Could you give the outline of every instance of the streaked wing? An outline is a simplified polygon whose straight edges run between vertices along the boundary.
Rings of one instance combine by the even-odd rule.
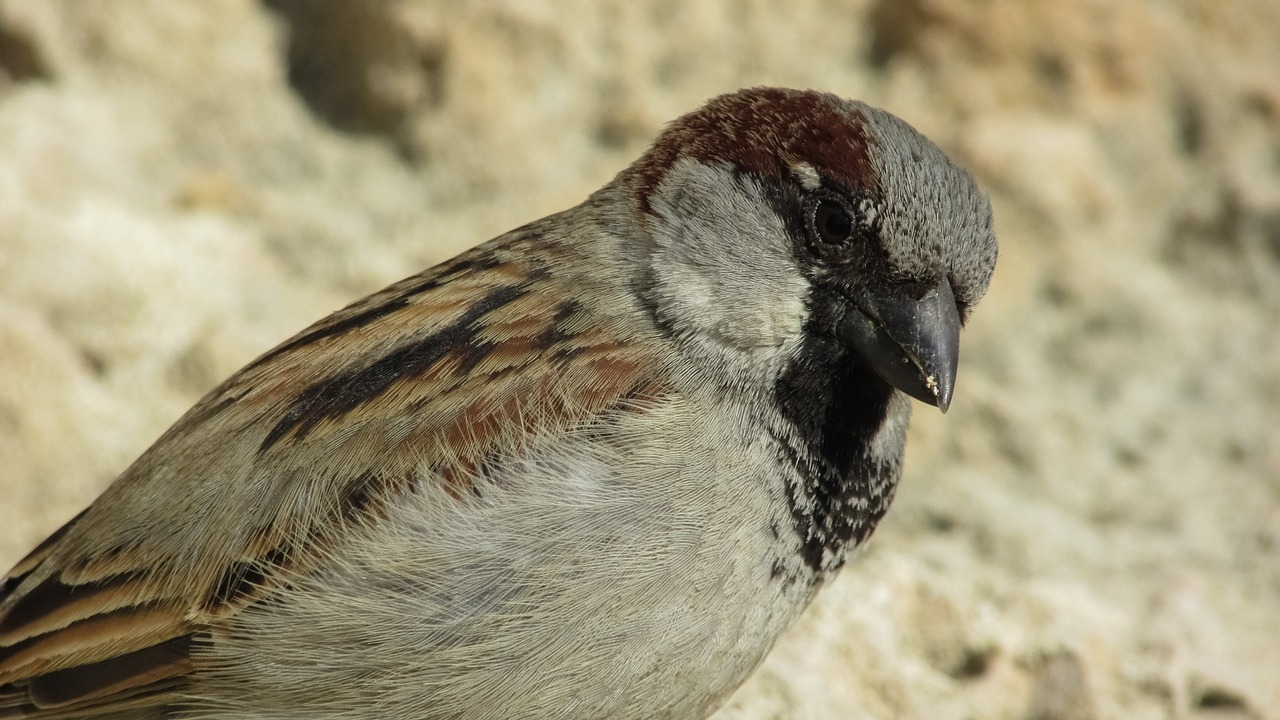
[[[629,336],[618,319],[592,315],[574,300],[576,279],[551,274],[546,265],[573,266],[567,249],[543,236],[536,224],[497,239],[339,311],[262,357],[207,395],[112,485],[96,502],[16,565],[0,590],[0,717],[149,717],[180,697],[185,678],[196,669],[208,631],[308,565],[316,547],[333,541],[347,523],[359,522],[425,481],[455,495],[466,492],[469,476],[495,448],[510,447],[530,422],[565,427],[660,389],[652,374],[659,360],[616,338]]]

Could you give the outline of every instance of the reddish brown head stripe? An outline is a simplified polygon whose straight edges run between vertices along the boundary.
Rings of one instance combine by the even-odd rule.
[[[689,156],[704,162],[724,161],[757,176],[789,180],[797,163],[808,163],[826,180],[849,189],[871,190],[876,180],[867,147],[871,141],[865,122],[854,107],[842,107],[842,100],[828,93],[771,88],[753,88],[714,98],[703,107],[676,120],[634,166],[643,203],[680,156]]]

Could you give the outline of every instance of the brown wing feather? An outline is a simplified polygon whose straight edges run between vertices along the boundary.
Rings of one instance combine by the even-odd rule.
[[[629,336],[612,318],[591,315],[574,300],[576,284],[603,280],[551,276],[546,262],[572,268],[566,247],[545,238],[536,224],[493,241],[339,311],[261,357],[204,398],[112,485],[93,505],[14,567],[0,592],[0,717],[140,717],[181,697],[183,678],[199,667],[193,651],[220,623],[296,572],[304,572],[317,544],[335,542],[345,523],[359,521],[430,476],[455,496],[467,491],[468,477],[496,448],[512,446],[529,421],[570,425],[637,397],[660,392],[652,373],[659,361],[616,339]]]

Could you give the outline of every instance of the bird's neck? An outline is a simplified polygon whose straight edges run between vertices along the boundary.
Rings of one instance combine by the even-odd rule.
[[[820,580],[839,570],[850,552],[870,536],[891,502],[900,476],[906,426],[910,408],[908,401],[834,343],[816,337],[778,379],[775,390],[779,411],[789,432],[783,432],[778,442],[794,471],[788,487],[788,500],[803,562]]]

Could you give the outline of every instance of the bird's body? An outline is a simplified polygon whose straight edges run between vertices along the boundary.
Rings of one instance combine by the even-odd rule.
[[[887,343],[922,362],[921,379],[945,408],[953,375],[932,375],[931,347],[946,340],[986,285],[994,259],[989,210],[969,178],[919,135],[905,135],[909,152],[933,174],[921,198],[956,216],[955,227],[939,226],[932,210],[856,204],[895,189],[886,179],[847,188],[888,167],[836,126],[807,137],[808,123],[853,122],[878,138],[907,126],[878,111],[816,93],[756,89],[724,97],[673,125],[646,156],[582,205],[508,233],[338,312],[268,353],[206,396],[85,511],[16,566],[0,592],[0,717],[204,718],[677,719],[706,717],[739,684],[886,511],[900,474],[909,403],[893,361],[859,359]],[[824,239],[848,225],[831,204],[847,209],[856,231],[888,233],[890,211],[927,252],[898,247],[832,259]],[[953,321],[908,320],[924,338],[902,338],[886,285],[910,287],[909,304],[936,308],[939,286]],[[743,129],[780,137],[766,161]],[[888,264],[885,282],[850,282]],[[949,261],[953,242],[982,257]]]

